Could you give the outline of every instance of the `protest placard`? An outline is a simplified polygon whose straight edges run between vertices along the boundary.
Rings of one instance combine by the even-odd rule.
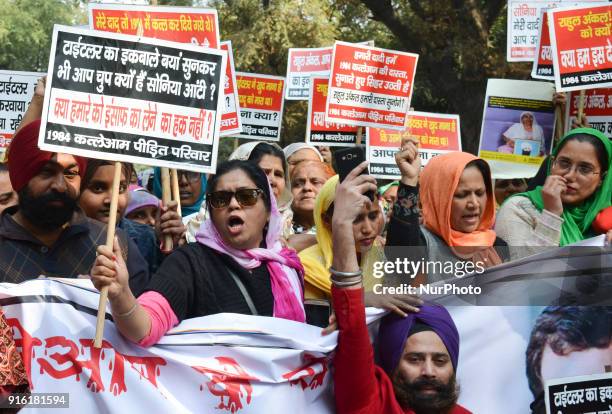
[[[306,136],[306,142],[316,145],[335,146],[351,146],[356,144],[357,130],[358,127],[328,122],[325,115],[325,110],[328,93],[328,77],[312,77],[310,84],[310,97],[308,109],[308,118]]]
[[[489,79],[487,86],[480,139],[479,156],[487,160],[491,166],[493,178],[522,178],[534,176],[544,158],[550,152],[555,120],[552,99],[554,85],[548,82]]]
[[[537,42],[541,20],[541,12],[543,9],[552,8],[568,4],[575,4],[578,2],[565,0],[533,0],[529,1],[521,0],[509,0],[507,7],[507,62],[518,62],[525,61],[532,62],[537,55]],[[579,3],[596,3],[602,0],[584,0]]]
[[[546,414],[552,414],[562,413],[567,414],[602,413],[612,413],[612,373],[604,374],[562,378],[545,381],[545,392]]]
[[[6,149],[9,145],[16,128],[20,124],[22,117],[26,110],[33,95],[38,79],[45,75],[41,73],[29,72],[7,71],[2,70],[0,73],[0,161]]]
[[[273,141],[279,141],[283,115],[285,78],[277,76],[236,72],[236,83],[238,92],[241,118],[242,122],[242,133],[233,136],[242,138]]]
[[[326,109],[327,120],[343,124],[403,130],[411,99],[418,56],[414,54],[336,41],[334,48]]]
[[[165,7],[134,5],[116,5],[89,3],[89,21],[91,29],[135,35],[142,29],[142,36],[174,41],[184,43],[190,43],[212,48],[219,48],[219,28],[217,10],[211,9],[184,7]]]
[[[542,9],[540,17],[540,26],[538,40],[536,50],[536,55],[533,62],[532,72],[531,76],[537,79],[554,80],[552,50],[548,25],[547,14],[546,10]]]
[[[104,5],[90,3],[90,28],[117,33],[136,34],[141,26],[143,36],[222,49],[228,52],[228,62],[226,66],[226,76],[224,84],[225,103],[223,106],[220,136],[232,135],[241,131],[239,112],[237,105],[237,93],[235,89],[235,74],[231,42],[219,42],[219,35],[217,11],[213,9],[205,9],[178,7],[160,7],[125,5]]]
[[[408,112],[407,127],[402,131],[374,128],[367,128],[367,146],[366,156],[369,163],[369,171],[371,175],[383,179],[399,179],[401,175],[395,161],[395,155],[400,147],[402,138],[406,136],[418,139],[419,143],[419,154],[421,158],[421,165],[425,166],[429,160],[437,155],[452,151],[461,151],[460,126],[460,120],[458,115],[440,114],[421,112]]]
[[[612,139],[612,88],[598,88],[585,91],[583,112],[586,116],[591,127],[598,130]],[[576,120],[580,97],[580,91],[574,91],[569,94],[568,103],[566,106],[566,130],[571,129],[572,121]]]
[[[608,5],[571,7],[555,9],[548,11],[548,19],[553,55],[554,74],[557,91],[567,91],[612,86],[612,45],[611,41],[612,27],[612,5]]]
[[[220,47],[221,49],[226,51],[228,58],[225,75],[224,86],[224,102],[221,123],[220,136],[226,136],[239,133],[243,130],[242,129],[240,114],[240,109],[238,101],[238,94],[236,86],[235,70],[234,66],[233,51],[231,41],[222,41]]]
[[[287,74],[287,83],[285,99],[290,100],[304,100],[309,99],[311,76],[328,76],[330,71],[333,47],[325,47],[323,48],[290,48],[288,53]]]
[[[223,76],[227,59],[226,52],[194,45],[144,38],[137,42],[133,36],[59,26],[55,26],[53,36],[39,145],[41,149],[54,152],[64,152],[94,158],[130,162],[211,173],[215,173],[222,102]]]

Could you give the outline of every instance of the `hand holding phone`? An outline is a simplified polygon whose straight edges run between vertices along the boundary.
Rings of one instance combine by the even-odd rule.
[[[336,151],[334,155],[336,168],[339,175],[339,181],[343,182],[349,174],[353,170],[366,160],[365,157],[365,150],[361,147],[352,147],[344,149]],[[369,191],[364,194],[373,201],[375,194],[373,191]],[[368,168],[365,168],[359,175],[369,175]]]

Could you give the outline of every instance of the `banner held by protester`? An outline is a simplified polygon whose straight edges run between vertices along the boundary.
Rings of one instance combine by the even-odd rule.
[[[507,62],[532,62],[537,56],[538,49],[536,48],[541,21],[541,11],[544,9],[562,6],[565,4],[576,4],[577,2],[562,0],[533,0],[529,1],[521,0],[509,0],[507,6]],[[599,2],[602,0],[583,0],[579,3],[594,3]]]
[[[367,128],[367,147],[366,156],[369,163],[369,171],[374,177],[384,179],[399,179],[401,175],[395,160],[395,156],[401,145],[402,138],[411,137],[419,140],[419,155],[421,159],[421,165],[425,166],[429,160],[437,155],[452,151],[461,151],[460,119],[458,115],[440,114],[414,111],[408,113],[407,127],[402,131],[373,128]]]
[[[609,413],[612,409],[612,372],[606,374],[571,377],[547,381],[545,385],[545,394],[546,410],[547,414],[556,414],[561,412],[569,414],[596,413]]]
[[[552,100],[554,85],[546,82],[497,79],[488,79],[480,138],[479,155],[490,163],[493,178],[523,178],[535,175],[543,159],[551,150],[555,120]]]
[[[316,77],[312,76],[310,84],[310,97],[308,107],[306,142],[314,145],[337,146],[352,146],[356,144],[357,131],[358,127],[335,123],[327,121],[325,109],[328,93],[328,77]]]
[[[569,91],[601,87],[612,87],[612,45],[611,41],[612,29],[612,4],[597,6],[587,6],[553,9],[548,12],[550,34],[553,51],[554,72],[557,91]]]
[[[139,26],[143,31],[142,36],[193,44],[211,48],[219,48],[219,27],[217,9],[212,9],[185,7],[162,7],[138,5],[120,5],[89,3],[89,18],[90,28],[97,30],[134,35],[138,34]]]
[[[311,76],[328,76],[331,68],[331,63],[333,47],[324,47],[322,48],[289,48],[288,54],[287,73],[287,83],[285,99],[290,100],[308,100],[310,96],[311,84]]]
[[[334,46],[334,53],[332,59],[332,69],[329,82],[326,116],[328,121],[352,125],[403,130],[412,95],[418,55],[409,53],[372,47],[337,41]]]
[[[38,79],[44,76],[43,73],[0,70],[0,162],[3,158],[4,153],[10,144],[11,139],[16,129],[21,122],[22,117],[26,110],[37,84]]]
[[[550,80],[554,80],[553,67],[552,47],[550,40],[550,35],[548,25],[547,14],[546,10],[542,10],[540,17],[539,33],[537,45],[535,50],[536,54],[534,58],[531,76],[536,79]]]
[[[590,127],[598,130],[612,139],[612,88],[598,88],[585,90],[583,113],[587,118]],[[580,91],[572,91],[568,96],[568,102],[566,106],[566,130],[570,129],[573,121],[577,120],[578,109],[580,98]]]
[[[209,173],[214,173],[216,168],[221,108],[223,103],[220,98],[223,88],[222,79],[227,58],[225,52],[196,46],[153,39],[141,39],[136,42],[132,36],[55,26],[39,143],[42,149],[54,152],[63,152],[95,158],[130,162]]]
[[[242,124],[242,133],[233,136],[240,138],[274,141],[279,141],[282,122],[284,99],[285,78],[277,76],[236,72],[236,83],[239,97],[240,113]]]
[[[232,44],[231,41],[222,41],[220,48],[227,52],[228,59],[226,67],[224,86],[224,102],[221,123],[220,136],[228,136],[242,132],[242,127],[240,113],[240,109],[236,82]]]

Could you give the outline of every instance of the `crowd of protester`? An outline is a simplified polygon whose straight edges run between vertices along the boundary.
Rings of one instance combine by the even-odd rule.
[[[528,179],[493,180],[487,161],[462,151],[436,156],[422,169],[418,141],[405,136],[395,159],[402,179],[391,182],[378,182],[360,165],[341,182],[332,167],[330,148],[295,142],[284,148],[269,142],[249,142],[238,147],[226,161],[220,161],[214,176],[179,170],[180,203],[161,203],[161,172],[122,163],[115,242],[112,250],[104,246],[110,212],[114,163],[43,151],[37,148],[42,103],[35,98],[11,143],[7,165],[0,165],[0,282],[18,283],[44,275],[56,277],[90,277],[97,290],[106,287],[116,328],[130,341],[146,347],[154,345],[167,331],[185,319],[225,312],[282,318],[325,327],[324,333],[339,329],[338,347],[334,359],[335,400],[338,413],[469,413],[458,404],[459,333],[448,311],[442,306],[426,303],[414,295],[374,295],[373,264],[397,256],[434,261],[485,263],[486,269],[550,246],[565,246],[602,233],[611,240],[612,143],[606,136],[586,125],[569,131],[557,144],[536,178],[542,182],[528,191]],[[6,352],[11,361],[0,370],[1,392],[6,393],[24,388],[23,363],[15,352]],[[364,310],[367,305],[387,309],[375,339],[376,355],[369,339]],[[434,283],[449,276],[435,273],[421,274],[413,283]],[[13,349],[5,319],[0,317],[0,333],[5,349]],[[530,380],[536,401],[542,398],[541,378],[537,374]],[[163,252],[159,246],[167,235],[173,237],[173,252]]]

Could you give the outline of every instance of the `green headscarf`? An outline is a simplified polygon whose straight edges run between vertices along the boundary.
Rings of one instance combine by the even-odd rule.
[[[565,220],[562,224],[560,246],[568,245],[582,240],[589,237],[592,222],[600,211],[611,205],[612,191],[612,174],[610,166],[612,158],[612,143],[604,134],[597,130],[590,128],[577,128],[566,134],[553,151],[552,156],[556,157],[559,149],[566,140],[571,137],[580,134],[585,134],[590,135],[600,140],[606,149],[608,162],[608,171],[602,183],[592,196],[585,200],[581,205],[569,208],[565,208],[561,217]],[[540,211],[544,210],[544,205],[542,197],[542,186],[538,186],[534,190],[527,192],[514,195],[517,196],[523,196],[529,198],[536,208]],[[553,164],[549,161],[548,170],[548,175]]]

